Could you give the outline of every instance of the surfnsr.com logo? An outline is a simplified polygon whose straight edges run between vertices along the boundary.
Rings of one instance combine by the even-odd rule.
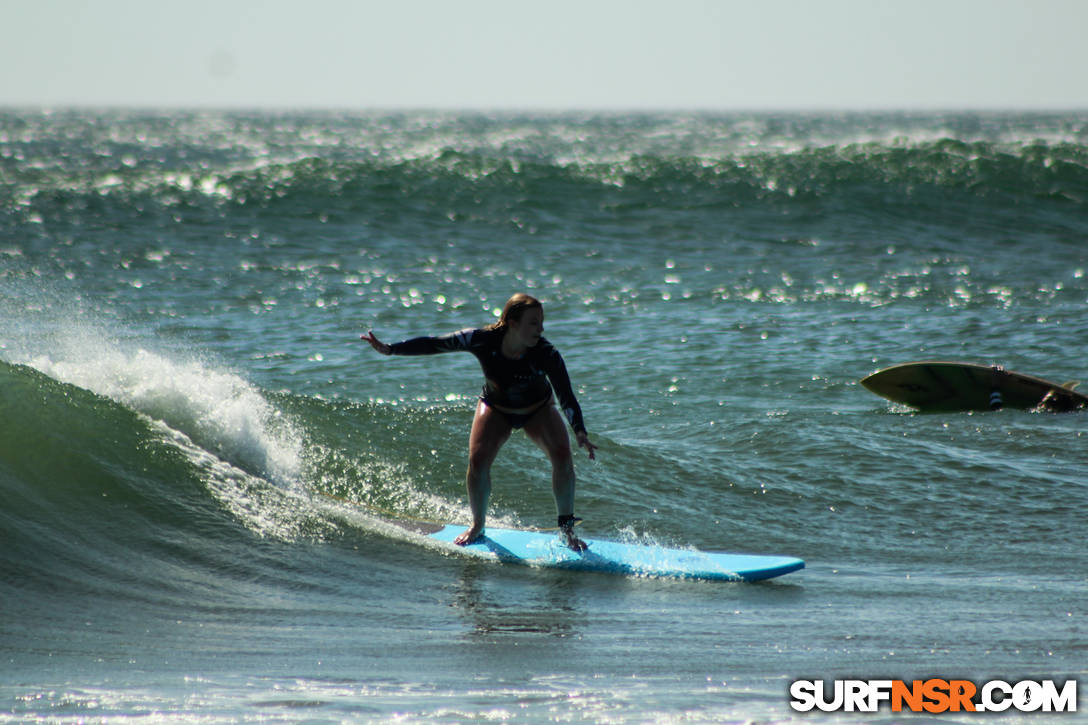
[[[1059,686],[1054,680],[1025,680],[1013,683],[1000,680],[992,680],[979,685],[969,680],[932,678],[925,680],[834,680],[829,689],[823,680],[796,680],[789,687],[791,709],[805,713],[814,709],[826,712],[838,711],[871,713],[879,711],[882,706],[889,705],[892,712],[906,711],[932,713],[955,712],[1002,712],[1010,710],[1022,712],[1075,712],[1077,708],[1077,681],[1071,678]]]

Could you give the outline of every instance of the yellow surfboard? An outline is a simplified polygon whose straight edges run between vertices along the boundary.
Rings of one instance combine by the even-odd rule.
[[[1041,409],[1062,412],[1088,407],[1088,396],[1074,390],[1075,383],[1061,384],[1036,377],[1006,370],[1002,367],[949,361],[922,361],[899,364],[876,372],[859,381],[872,392],[895,402],[926,411],[975,411],[994,410],[1006,407],[1025,409]]]

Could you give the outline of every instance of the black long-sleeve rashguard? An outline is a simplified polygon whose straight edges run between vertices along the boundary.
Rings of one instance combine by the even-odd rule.
[[[390,348],[393,355],[413,356],[462,351],[474,354],[481,366],[486,380],[481,397],[486,403],[510,409],[525,409],[544,402],[554,390],[563,412],[575,433],[586,431],[582,413],[574,393],[564,361],[558,351],[543,337],[519,359],[511,360],[502,355],[501,348],[504,332],[496,328],[467,329],[438,337],[419,337],[392,344]]]

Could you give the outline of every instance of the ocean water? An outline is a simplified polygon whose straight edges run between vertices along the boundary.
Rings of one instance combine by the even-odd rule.
[[[794,712],[788,689],[795,679],[854,679],[1085,680],[1088,672],[1088,413],[916,413],[869,394],[857,381],[878,368],[915,359],[950,359],[993,364],[1063,382],[1084,377],[1088,322],[1088,114],[687,114],[261,113],[4,110],[0,124],[0,720],[39,722],[1067,722],[1084,715],[1028,712],[928,715]],[[357,339],[369,328],[388,341],[486,324],[516,290],[544,300],[547,336],[564,355],[599,454],[594,463],[579,451],[577,512],[585,535],[714,550],[801,556],[808,568],[763,584],[728,584],[582,574],[481,562],[423,543],[380,517],[467,522],[463,477],[468,430],[482,375],[471,355],[384,359]],[[547,460],[519,433],[505,447],[495,467],[491,522],[544,527],[555,520]]]

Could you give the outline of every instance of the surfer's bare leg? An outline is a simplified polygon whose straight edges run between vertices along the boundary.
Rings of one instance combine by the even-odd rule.
[[[466,485],[473,522],[471,526],[455,538],[454,543],[460,545],[466,545],[476,540],[484,530],[489,497],[491,488],[490,473],[491,466],[500,448],[510,436],[511,427],[502,415],[496,412],[479,400],[471,429],[469,447],[469,462],[466,477]]]
[[[569,435],[561,415],[554,405],[549,404],[531,418],[525,426],[526,433],[548,456],[552,464],[552,476],[553,492],[559,517],[568,517],[574,515],[575,475]],[[577,551],[584,551],[588,546],[573,533],[572,527],[564,527],[560,530],[569,547]]]

